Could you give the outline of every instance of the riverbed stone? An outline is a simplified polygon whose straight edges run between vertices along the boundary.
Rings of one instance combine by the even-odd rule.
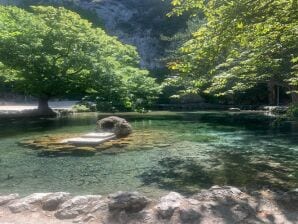
[[[59,219],[71,219],[75,218],[79,215],[84,214],[89,214],[89,212],[94,210],[93,208],[99,204],[103,203],[102,198],[102,196],[98,195],[87,195],[85,196],[77,196],[66,201],[60,205],[58,210],[55,214],[55,216]]]
[[[4,196],[0,196],[0,206],[2,206],[12,201],[13,200],[17,199],[18,197],[19,199],[19,194],[9,194],[11,195]]]
[[[164,219],[170,219],[172,216],[175,210],[180,207],[184,199],[184,197],[178,193],[174,192],[170,192],[169,194],[161,198],[159,204],[158,203],[155,207],[157,214],[158,217]]]
[[[149,204],[150,200],[146,197],[141,195],[137,192],[122,192],[120,191],[116,193],[108,196],[110,200],[108,204],[110,212],[111,211],[123,211],[123,210],[127,212],[138,212],[142,210]]]

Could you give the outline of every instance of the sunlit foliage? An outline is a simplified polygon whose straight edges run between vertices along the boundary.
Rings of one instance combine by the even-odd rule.
[[[203,13],[206,20],[205,24],[203,24],[193,33],[192,38],[183,44],[177,53],[180,56],[171,61],[168,66],[173,70],[176,76],[169,80],[170,83],[183,84],[186,92],[202,92],[219,96],[238,93],[254,87],[260,83],[266,83],[270,81],[278,82],[288,86],[290,90],[297,91],[298,79],[298,16],[298,7],[297,0],[234,0],[230,1],[214,0],[173,0],[172,3],[174,10],[169,14],[174,15],[180,15],[186,12],[193,14]]]
[[[63,8],[37,6],[31,7],[29,11],[13,7],[0,6],[0,59],[2,70],[1,75],[5,77],[7,82],[13,82],[18,89],[40,99],[46,103],[52,97],[62,97],[75,93],[86,94],[94,98],[101,97],[102,101],[111,101],[114,105],[121,104],[128,109],[132,109],[136,98],[140,98],[145,101],[154,99],[161,89],[155,84],[154,79],[150,78],[147,71],[138,68],[139,56],[133,46],[123,44],[114,37],[109,36],[100,28],[94,28],[91,23],[83,19],[77,14]],[[140,84],[140,79],[147,87]],[[113,95],[113,99],[108,97]]]

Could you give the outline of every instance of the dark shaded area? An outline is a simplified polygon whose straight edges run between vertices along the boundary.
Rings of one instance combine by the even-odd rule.
[[[214,150],[214,152],[210,152],[211,159],[207,161],[212,166],[208,168],[200,165],[200,161],[190,158],[167,157],[158,161],[158,165],[149,170],[146,171],[139,176],[144,185],[155,185],[162,189],[179,192],[183,194],[189,195],[193,194],[199,190],[209,188],[214,185],[227,185],[234,186],[251,191],[256,190],[265,189],[280,190],[287,191],[298,186],[296,177],[284,175],[290,171],[286,168],[288,167],[280,166],[276,167],[268,161],[263,161],[259,163],[255,163],[254,156],[256,152],[239,152],[223,150],[219,151]],[[204,160],[203,164],[207,164]]]
[[[164,158],[159,161],[157,166],[152,169],[145,172],[141,175],[139,177],[142,181],[144,185],[148,185],[155,184],[160,188],[172,191],[176,191],[185,194],[192,194],[196,192],[200,188],[207,188],[211,187],[214,183],[209,173],[205,171],[203,167],[196,163],[194,160],[181,158]]]
[[[61,157],[87,157],[92,156],[96,153],[94,152],[86,152],[71,150],[73,151],[48,151],[44,150],[37,153],[37,156],[42,157],[52,158]]]

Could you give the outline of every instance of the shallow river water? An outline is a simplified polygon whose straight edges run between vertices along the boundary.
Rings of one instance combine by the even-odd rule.
[[[16,192],[25,195],[35,192],[66,191],[75,194],[106,194],[121,190],[139,191],[153,197],[158,196],[168,191],[176,191],[186,194],[192,194],[202,188],[207,188],[213,185],[233,185],[238,187],[251,189],[274,188],[286,190],[298,187],[298,125],[294,123],[288,123],[273,127],[269,118],[260,114],[250,113],[235,113],[204,111],[198,112],[156,112],[143,115],[131,113],[119,114],[132,123],[135,133],[135,141],[118,151],[109,150],[99,152],[94,155],[83,155],[77,154],[50,156],[32,148],[24,147],[18,143],[24,139],[36,138],[48,135],[79,133],[86,133],[94,130],[97,117],[105,117],[105,114],[88,113],[53,119],[13,119],[0,121],[0,194]]]

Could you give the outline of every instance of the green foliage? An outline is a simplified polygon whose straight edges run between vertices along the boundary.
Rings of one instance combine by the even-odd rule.
[[[157,96],[160,90],[153,79],[149,77],[147,71],[138,69],[139,57],[134,47],[122,44],[114,37],[108,36],[102,29],[93,27],[91,23],[83,19],[77,14],[63,8],[36,6],[32,7],[27,11],[14,7],[8,7],[0,6],[0,63],[1,74],[8,81],[13,81],[18,89],[40,98],[47,100],[53,97],[62,97],[77,93],[85,94],[99,102],[107,102],[120,105],[119,108],[133,108],[132,104],[138,97],[143,99],[148,103]]]
[[[26,9],[30,9],[30,6],[37,5],[42,6],[46,6],[63,7],[67,9],[75,12],[79,14],[82,18],[86,19],[94,24],[94,25],[99,26],[103,26],[103,24],[101,20],[97,15],[96,11],[91,9],[85,9],[79,6],[79,1],[77,0],[63,0],[59,1],[55,0],[22,0],[19,5],[24,8]]]
[[[286,116],[290,118],[296,118],[297,120],[298,116],[298,104],[294,104],[292,105],[288,108]]]
[[[74,111],[79,113],[82,112],[90,112],[91,110],[89,107],[83,104],[77,104],[73,106],[72,109]]]
[[[158,95],[161,91],[161,87],[155,83],[155,79],[148,77],[148,72],[144,70],[140,71],[140,70],[133,67],[120,67],[115,70],[116,74],[112,76],[108,75],[104,75],[100,77],[91,78],[95,81],[91,84],[88,89],[88,96],[84,99],[97,102],[97,109],[100,111],[119,111],[132,110],[136,111],[142,108],[150,108],[153,102],[157,99]],[[107,84],[104,86],[102,85],[102,81]],[[97,72],[96,76],[100,74]]]
[[[207,1],[199,0],[172,0],[173,7],[175,7],[171,15],[175,14],[180,15],[186,12],[190,12],[194,15],[203,13],[206,20],[206,23],[199,27],[193,34],[192,38],[184,43],[182,47],[177,51],[178,56],[169,63],[169,67],[173,70],[175,74],[180,74],[169,80],[174,83],[182,84],[186,92],[202,92],[219,96],[226,95],[232,95],[254,87],[258,84],[273,81],[279,82],[289,86],[291,90],[297,89],[298,80],[297,69],[298,36],[297,1],[281,0],[236,0],[231,1],[211,0]]]

